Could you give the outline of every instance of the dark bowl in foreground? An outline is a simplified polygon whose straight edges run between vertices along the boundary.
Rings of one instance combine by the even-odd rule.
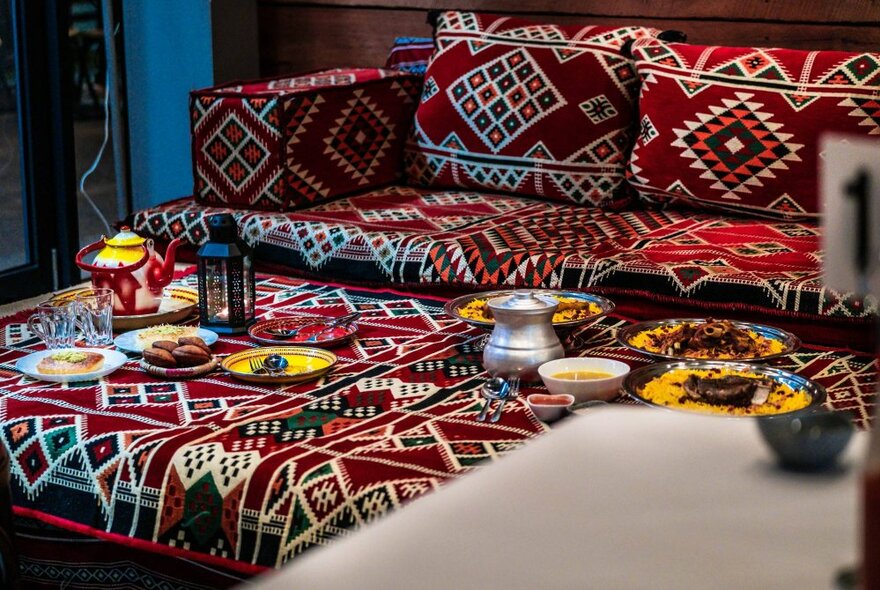
[[[758,420],[759,429],[766,443],[774,453],[781,466],[787,469],[801,471],[819,471],[833,467],[851,439],[854,431],[851,414],[847,412],[834,412],[823,410],[807,410],[786,415],[763,417]]]

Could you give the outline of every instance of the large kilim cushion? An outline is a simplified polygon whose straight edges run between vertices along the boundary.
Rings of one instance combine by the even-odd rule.
[[[207,204],[266,210],[282,210],[332,199],[339,195],[398,181],[402,171],[402,151],[421,84],[420,76],[394,70],[372,69],[336,69],[290,77],[240,83],[193,92],[191,97],[192,145],[196,199]]]
[[[497,285],[557,288],[588,288],[659,304],[686,303],[692,308],[720,312],[752,309],[756,316],[780,314],[799,317],[868,318],[873,305],[866,309],[861,299],[824,288],[820,281],[818,227],[812,222],[772,222],[672,210],[617,212],[512,196],[474,192],[392,187],[290,213],[235,212],[242,234],[257,247],[257,255],[297,271],[319,275],[328,279],[383,283],[485,287]],[[178,236],[198,245],[206,239],[205,217],[224,209],[202,206],[187,198],[142,211],[134,217],[136,231],[164,240]]]
[[[484,188],[592,205],[620,206],[628,202],[623,184],[626,155],[630,148],[637,80],[631,61],[620,52],[626,41],[651,36],[658,31],[639,27],[560,26],[536,23],[516,18],[461,12],[446,12],[440,16],[435,28],[436,51],[428,67],[412,138],[407,145],[407,174],[410,182],[426,186]]]
[[[631,158],[629,182],[650,200],[672,200],[692,206],[710,206],[736,212],[785,217],[814,217],[819,213],[818,180],[820,136],[828,131],[880,138],[880,53],[859,54],[834,51],[804,51],[739,47],[706,47],[647,39],[636,42],[633,50],[642,84],[640,103],[641,129]]]

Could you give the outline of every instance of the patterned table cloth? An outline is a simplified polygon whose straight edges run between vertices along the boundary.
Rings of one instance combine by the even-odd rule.
[[[356,528],[517,447],[547,429],[520,399],[508,404],[498,424],[475,422],[481,403],[477,389],[485,377],[476,345],[484,333],[443,315],[441,300],[383,290],[354,289],[270,276],[258,282],[258,308],[264,318],[291,315],[338,315],[355,310],[362,313],[358,338],[335,350],[341,360],[336,369],[316,382],[273,388],[238,382],[219,372],[194,381],[162,382],[140,371],[135,356],[121,369],[99,381],[60,386],[31,380],[12,370],[16,360],[42,346],[26,329],[26,312],[4,319],[0,339],[0,437],[11,453],[14,510],[21,516],[154,552],[187,557],[248,573],[283,564],[301,551]],[[876,359],[853,352],[808,348],[777,363],[811,377],[828,388],[830,407],[854,411],[863,426],[875,401]],[[580,332],[573,341],[582,351],[623,360],[636,367],[648,360],[613,343],[614,330],[627,322],[621,318],[608,318]],[[222,337],[214,352],[226,354],[255,344],[245,337]]]

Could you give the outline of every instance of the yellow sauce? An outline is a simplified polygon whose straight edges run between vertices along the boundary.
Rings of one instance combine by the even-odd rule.
[[[613,374],[607,372],[597,371],[567,371],[553,374],[552,377],[557,379],[581,381],[590,380],[606,379],[613,377]]]

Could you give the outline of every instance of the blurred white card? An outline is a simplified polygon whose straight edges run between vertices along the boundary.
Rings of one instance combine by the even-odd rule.
[[[830,133],[821,139],[821,191],[823,206],[822,221],[823,229],[822,233],[824,257],[823,267],[826,285],[834,289],[862,294],[866,291],[876,294],[880,293],[880,137],[876,140]]]

